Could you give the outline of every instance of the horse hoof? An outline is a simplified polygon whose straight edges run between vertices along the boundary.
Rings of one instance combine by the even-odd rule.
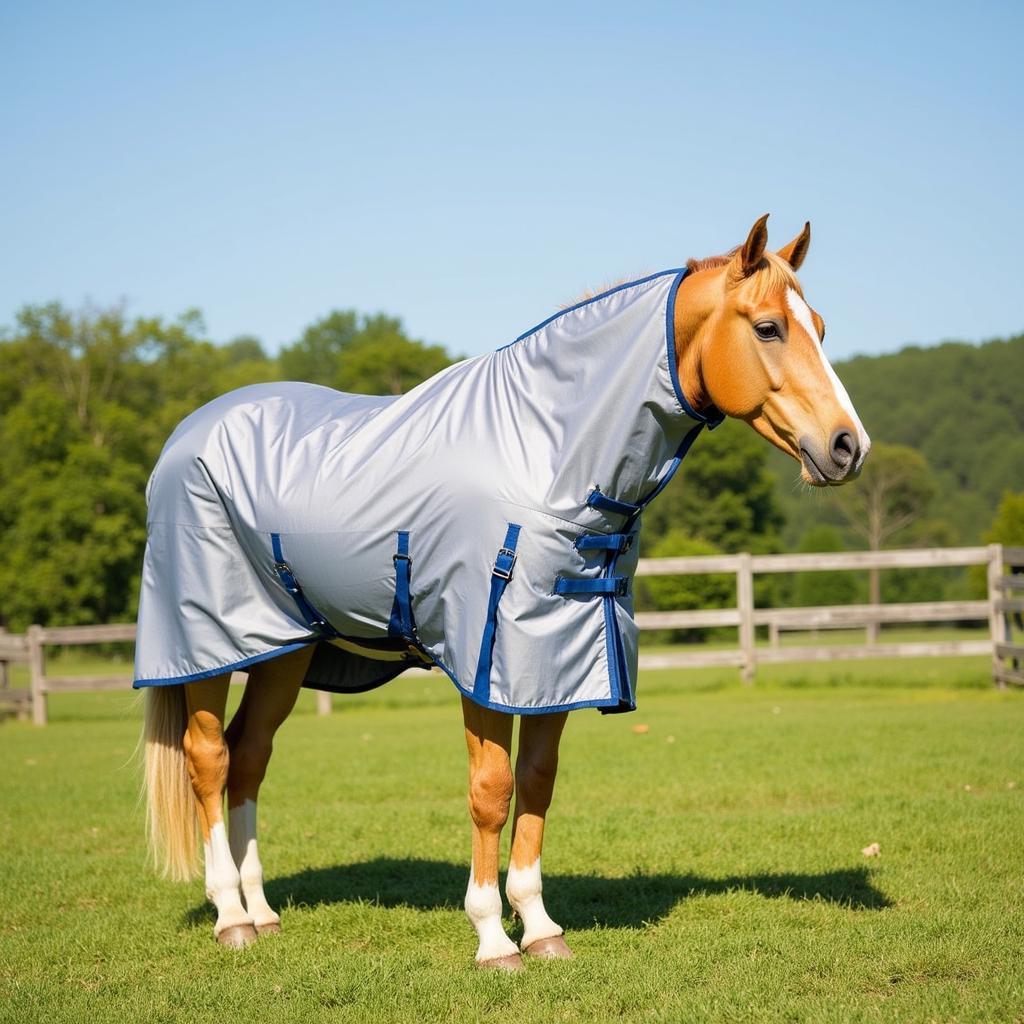
[[[523,971],[525,968],[522,957],[517,953],[482,961],[477,961],[477,967],[483,970],[499,971],[509,973],[517,973]]]
[[[218,934],[217,939],[218,943],[228,948],[240,949],[251,944],[256,941],[258,934],[256,928],[250,924],[240,924],[226,928]]]
[[[529,956],[540,959],[567,959],[573,956],[571,949],[564,940],[562,935],[536,940],[522,951]]]
[[[267,922],[269,923],[255,925],[255,929],[258,936],[277,934],[281,932],[281,926],[279,922]]]

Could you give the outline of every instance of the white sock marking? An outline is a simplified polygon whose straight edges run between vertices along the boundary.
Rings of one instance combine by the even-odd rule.
[[[229,810],[229,837],[232,856],[240,874],[240,884],[246,907],[255,925],[280,924],[280,916],[269,906],[264,893],[262,868],[257,845],[257,806],[255,801],[247,799],[240,805]]]
[[[223,822],[217,822],[211,827],[209,839],[204,843],[205,863],[205,880],[207,897],[215,904],[218,914],[214,930],[217,936],[225,929],[234,925],[251,923],[251,919],[243,907],[240,892],[240,877],[232,856]]]
[[[516,868],[514,864],[510,864],[506,884],[506,894],[511,905],[519,915],[523,923],[524,933],[521,944],[524,950],[537,940],[563,935],[564,930],[549,918],[543,903],[542,891],[541,862],[539,857],[534,863],[524,868]]]
[[[793,289],[789,287],[786,294],[787,303],[794,319],[808,335],[822,363],[825,372],[833,387],[837,401],[850,418],[857,433],[860,452],[857,465],[861,464],[869,452],[871,444],[870,439],[864,428],[845,387],[827,359],[817,334],[809,307],[803,298]]]
[[[475,959],[480,962],[517,954],[520,951],[504,931],[501,920],[502,904],[500,892],[495,883],[477,884],[474,880],[472,870],[465,899],[465,910],[480,939]]]

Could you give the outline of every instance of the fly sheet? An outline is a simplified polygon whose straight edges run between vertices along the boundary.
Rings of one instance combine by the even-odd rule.
[[[685,271],[667,271],[614,289],[559,313],[498,351],[457,363],[400,397],[358,396],[304,383],[275,383],[242,388],[213,401],[187,417],[168,440],[148,484],[148,541],[144,559],[134,686],[181,684],[252,665],[305,645],[317,644],[304,685],[341,693],[378,686],[411,665],[437,665],[474,702],[507,712],[538,713],[592,706],[615,712],[635,707],[636,633],[630,587],[638,556],[636,540],[640,510],[661,490],[702,427],[721,420],[689,408],[677,378],[673,331],[674,298]]]

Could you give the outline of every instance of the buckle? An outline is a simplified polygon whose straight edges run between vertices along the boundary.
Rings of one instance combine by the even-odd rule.
[[[275,571],[280,576],[283,574],[291,574],[290,566],[285,562],[281,561],[279,562],[275,562],[273,567]]]
[[[393,562],[397,565],[398,560],[403,560],[409,563],[411,568],[412,559],[410,555],[406,553],[395,553],[393,556]]]
[[[516,559],[516,554],[513,550],[503,547],[498,552],[492,571],[494,575],[506,581],[511,580]],[[503,556],[508,560],[508,565],[507,569],[502,568],[499,563]]]
[[[622,543],[620,543],[619,552],[624,554],[628,552],[633,545],[636,535],[635,531],[630,533],[625,534]]]
[[[628,578],[623,576],[624,577],[615,577],[616,584],[615,587],[614,596],[619,597],[628,596],[628,586],[629,582]]]

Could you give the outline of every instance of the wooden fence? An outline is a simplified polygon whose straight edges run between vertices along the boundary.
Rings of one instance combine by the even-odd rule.
[[[640,630],[736,627],[739,639],[736,648],[708,649],[695,644],[688,650],[641,653],[640,668],[649,669],[736,666],[745,682],[753,682],[758,663],[770,663],[875,658],[970,655],[991,655],[994,683],[1024,685],[1024,644],[1012,642],[1014,624],[1021,631],[1024,596],[1024,549],[992,545],[980,547],[768,555],[748,554],[640,559],[637,576],[732,573],[735,577],[736,606],[722,609],[638,612],[636,617]],[[960,567],[985,564],[989,592],[986,600],[900,603],[756,609],[753,580],[756,574],[879,569]],[[123,689],[131,684],[129,675],[47,675],[45,648],[135,641],[135,624],[71,627],[30,626],[24,637],[0,632],[0,703],[25,715],[30,711],[35,724],[47,724],[47,695],[58,692]],[[829,645],[779,646],[780,631],[870,627],[880,624],[972,621],[988,621],[989,639]],[[30,689],[11,689],[7,665],[13,662],[29,663]],[[756,628],[768,627],[770,647],[756,647]],[[331,708],[331,694],[318,693],[318,711],[328,713]],[[233,673],[232,682],[245,681],[244,673]]]

